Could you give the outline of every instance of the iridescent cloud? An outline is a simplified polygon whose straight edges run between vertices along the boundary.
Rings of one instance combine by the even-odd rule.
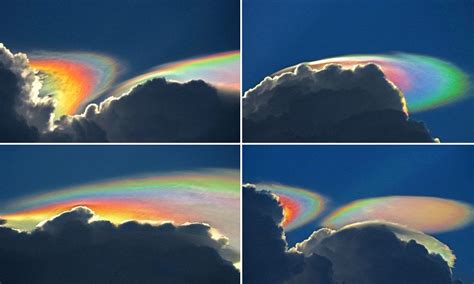
[[[95,53],[87,52],[34,52],[29,55],[29,59],[30,67],[38,71],[43,82],[43,86],[40,91],[40,96],[51,96],[55,98],[57,102],[55,113],[56,119],[63,115],[74,115],[81,111],[87,104],[95,99],[111,86],[117,75],[118,69],[118,63],[110,57]]]
[[[30,230],[43,221],[78,206],[85,206],[91,209],[101,218],[116,223],[132,220],[157,223],[170,221],[180,224],[188,222],[204,222],[209,224],[221,234],[229,237],[231,245],[235,248],[239,249],[240,231],[240,180],[238,171],[224,170],[205,170],[207,171],[170,173],[166,175],[154,175],[141,177],[123,178],[108,181],[82,185],[33,195],[10,201],[2,206],[0,212],[0,219],[7,219],[7,226],[24,230]]]
[[[158,66],[146,73],[128,80],[118,86],[113,92],[113,96],[118,96],[128,92],[134,87],[154,78],[163,77],[167,79],[182,82],[193,80],[203,80],[219,88],[238,92],[240,89],[240,55],[239,51],[232,51],[184,60]]]
[[[279,198],[279,202],[282,204],[284,217],[283,225],[287,231],[293,230],[306,224],[312,221],[320,214],[324,207],[325,200],[321,195],[304,189],[284,185],[280,184],[263,183],[255,185],[258,190],[267,190],[272,192]]]
[[[474,213],[473,208],[468,204],[452,200],[433,197],[413,196],[387,196],[357,200],[339,208],[329,215],[322,221],[322,225],[332,228],[340,228],[346,225],[358,222],[374,220],[378,220],[400,224],[423,232],[432,233],[436,233],[445,232],[461,228],[472,223],[474,219]]]

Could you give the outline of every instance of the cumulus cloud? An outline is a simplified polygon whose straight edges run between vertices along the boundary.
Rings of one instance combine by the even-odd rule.
[[[367,142],[387,141],[391,142],[404,141],[433,141],[428,131],[423,124],[409,119],[404,97],[400,90],[387,80],[379,67],[373,64],[358,66],[352,69],[345,69],[338,65],[331,64],[320,70],[313,70],[308,65],[300,64],[294,72],[288,72],[278,76],[266,78],[254,88],[246,92],[243,101],[244,133],[244,140],[251,142],[321,141],[337,142],[354,141]]]
[[[193,81],[182,83],[168,81],[163,78],[154,79],[136,87],[128,93],[118,97],[109,97],[98,105],[90,104],[82,115],[64,116],[52,121],[55,99],[48,97],[39,97],[41,82],[39,76],[28,67],[28,60],[25,54],[13,54],[0,43],[0,140],[5,141],[85,142],[233,142],[239,141],[240,129],[240,95],[217,89],[203,81]]]
[[[38,96],[41,85],[38,78],[33,71],[28,68],[28,60],[25,54],[12,54],[4,45],[0,43],[0,141],[8,142],[23,141],[27,142],[37,140],[40,131],[48,128],[50,124],[51,114],[54,109],[54,102],[49,97],[40,98]]]
[[[458,283],[452,277],[449,265],[440,255],[429,251],[424,245],[415,241],[433,242],[432,236],[420,237],[420,233],[399,225],[380,222],[369,222],[351,225],[336,231],[326,228],[322,228],[316,231],[307,239],[297,244],[292,248],[288,248],[284,231],[280,224],[282,220],[282,208],[274,195],[266,191],[258,191],[251,185],[245,185],[243,189],[243,228],[244,242],[243,247],[244,265],[243,276],[246,283],[340,284],[362,283],[367,284],[397,284],[401,283],[412,284],[445,284]],[[416,240],[406,237],[412,235]]]
[[[229,254],[225,239],[212,239],[209,225],[199,223],[177,226],[170,223],[157,226],[132,221],[116,226],[108,221],[100,220],[93,221],[95,216],[89,208],[78,207],[46,221],[31,232],[21,232],[5,227],[0,227],[0,280],[6,283],[239,283],[239,274],[230,261],[222,259],[221,254]]]

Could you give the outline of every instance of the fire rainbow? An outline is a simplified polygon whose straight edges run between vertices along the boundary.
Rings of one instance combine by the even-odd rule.
[[[315,69],[321,69],[330,64],[336,64],[341,65],[345,68],[352,68],[357,65],[363,65],[372,63],[378,65],[384,73],[387,79],[389,80],[403,92],[408,104],[408,111],[415,112],[425,111],[456,102],[464,98],[468,95],[469,82],[468,77],[461,69],[449,62],[438,59],[433,57],[403,53],[397,53],[389,55],[352,55],[337,57],[304,63]],[[283,69],[271,75],[276,76],[288,72],[292,72],[296,69],[297,65]]]
[[[100,54],[88,52],[33,52],[30,56],[29,63],[30,67],[38,71],[43,85],[40,91],[40,96],[53,96],[56,100],[55,116],[58,118],[63,115],[71,115],[78,114],[87,104],[95,99],[111,86],[117,75],[118,71],[118,64],[113,58]]]
[[[322,225],[332,228],[339,228],[354,223],[373,220],[378,220],[400,224],[426,233],[438,233],[450,231],[462,228],[472,223],[474,219],[474,213],[473,208],[468,204],[452,200],[433,197],[413,196],[387,196],[357,200],[337,209],[322,221]]]
[[[240,91],[240,51],[230,51],[206,56],[189,59],[158,66],[146,73],[128,80],[118,86],[113,92],[113,96],[119,96],[128,92],[136,86],[154,78],[165,77],[166,79],[181,82],[186,82],[192,80],[203,80],[219,88],[231,91]]]
[[[193,172],[181,172],[158,175],[118,179],[114,180],[83,185],[42,193],[13,200],[1,206],[0,219],[5,219],[7,226],[22,230],[30,230],[43,221],[78,206],[86,206],[95,212],[99,217],[117,224],[130,220],[155,223],[172,222],[179,224],[191,222],[202,222],[207,223],[221,234],[229,237],[230,243],[234,248],[239,248],[240,230],[240,184],[239,171],[216,169]]]
[[[285,230],[290,231],[307,224],[317,218],[324,208],[325,199],[321,195],[304,189],[278,184],[270,184],[262,183],[255,185],[258,190],[266,190],[270,191],[276,195],[283,208],[284,221],[282,225],[285,227]]]

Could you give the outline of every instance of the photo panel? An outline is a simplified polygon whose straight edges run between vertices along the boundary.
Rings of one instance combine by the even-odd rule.
[[[19,0],[2,3],[2,16],[0,20],[0,111],[0,142],[223,142],[240,142],[240,0],[217,1],[211,0],[160,0],[156,1],[142,0],[97,1],[93,0],[59,1],[44,0],[30,1]]]
[[[474,260],[472,237],[474,233],[474,198],[472,194],[474,155],[474,146],[411,146],[297,145],[259,146],[244,146],[243,159],[243,186],[242,190],[243,208],[243,266],[242,275],[244,283],[294,283],[303,284],[316,283],[413,284],[428,283],[435,284],[469,283],[473,282],[472,264]]]
[[[0,147],[0,169],[2,180],[0,195],[0,283],[240,283],[240,150],[238,146],[151,146],[130,145],[118,146],[13,145]]]
[[[243,142],[395,142],[414,142],[421,143],[444,142],[474,142],[473,128],[464,126],[474,124],[474,91],[471,85],[474,59],[473,23],[474,1],[404,0],[375,1],[371,0],[350,1],[306,0],[283,1],[277,0],[242,0],[243,76]]]

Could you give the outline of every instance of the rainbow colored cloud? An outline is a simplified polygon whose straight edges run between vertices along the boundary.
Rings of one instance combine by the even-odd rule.
[[[388,55],[352,55],[337,57],[304,63],[315,69],[322,69],[325,65],[332,64],[337,64],[341,65],[345,68],[352,68],[357,65],[363,65],[372,63],[378,65],[384,73],[387,78],[404,93],[408,106],[409,112],[416,112],[428,110],[456,102],[466,97],[469,86],[468,76],[460,69],[451,63],[437,58],[426,56],[403,53]],[[297,66],[295,65],[276,72],[271,76],[276,76],[286,72],[293,72]]]
[[[307,224],[310,222],[315,220],[324,209],[325,200],[321,195],[304,189],[273,183],[261,183],[255,185],[258,190],[267,190],[272,192],[278,197],[279,201],[283,208],[284,219],[282,225],[289,231]]]
[[[117,61],[110,57],[96,53],[86,52],[36,52],[29,55],[29,63],[30,67],[38,71],[42,81],[43,85],[40,91],[40,96],[53,96],[56,100],[55,116],[58,118],[63,115],[73,115],[78,113],[87,105],[112,86],[112,84],[117,76],[119,67]]]
[[[88,52],[35,52],[30,55],[30,67],[38,71],[42,81],[43,85],[40,91],[40,96],[51,96],[55,98],[57,103],[55,111],[56,119],[61,116],[79,114],[90,103],[110,89],[112,96],[119,96],[128,92],[137,85],[158,77],[164,77],[169,80],[184,82],[201,79],[218,88],[234,92],[240,90],[240,51],[230,51],[176,62],[158,66],[146,73],[128,80],[115,87],[113,85],[119,70],[119,63],[114,59],[104,55]]]
[[[474,208],[468,204],[453,200],[433,197],[417,196],[387,196],[357,200],[339,208],[326,215],[323,220],[318,223],[325,227],[337,229],[356,223],[375,220],[399,224],[426,233],[440,233],[459,229],[474,223]],[[267,183],[256,184],[257,190],[269,190],[277,196],[283,208],[285,230],[290,231],[316,221],[325,208],[326,199],[314,192],[299,188],[278,184]]]
[[[190,222],[200,222],[207,223],[221,234],[229,237],[230,243],[235,249],[239,249],[240,233],[240,177],[238,171],[217,169],[194,172],[182,172],[159,175],[116,179],[111,181],[99,182],[41,193],[13,200],[1,206],[0,219],[7,219],[7,226],[23,230],[30,230],[43,221],[78,206],[85,206],[94,211],[101,219],[105,219],[115,223],[121,223],[128,220],[135,220],[145,222],[173,222],[179,224]]]
[[[387,196],[357,200],[337,209],[322,221],[322,225],[332,228],[339,228],[352,223],[371,220],[379,220],[401,224],[427,233],[440,233],[455,230],[466,226],[474,221],[474,212],[472,207],[468,204],[452,200],[433,197],[417,196]]]
[[[134,87],[154,78],[164,77],[169,80],[173,80],[181,82],[186,82],[192,80],[203,80],[217,87],[225,90],[236,91],[240,90],[240,51],[231,51],[179,61],[155,67],[151,71],[128,80],[119,85],[113,92],[113,96],[118,96],[128,92]]]

